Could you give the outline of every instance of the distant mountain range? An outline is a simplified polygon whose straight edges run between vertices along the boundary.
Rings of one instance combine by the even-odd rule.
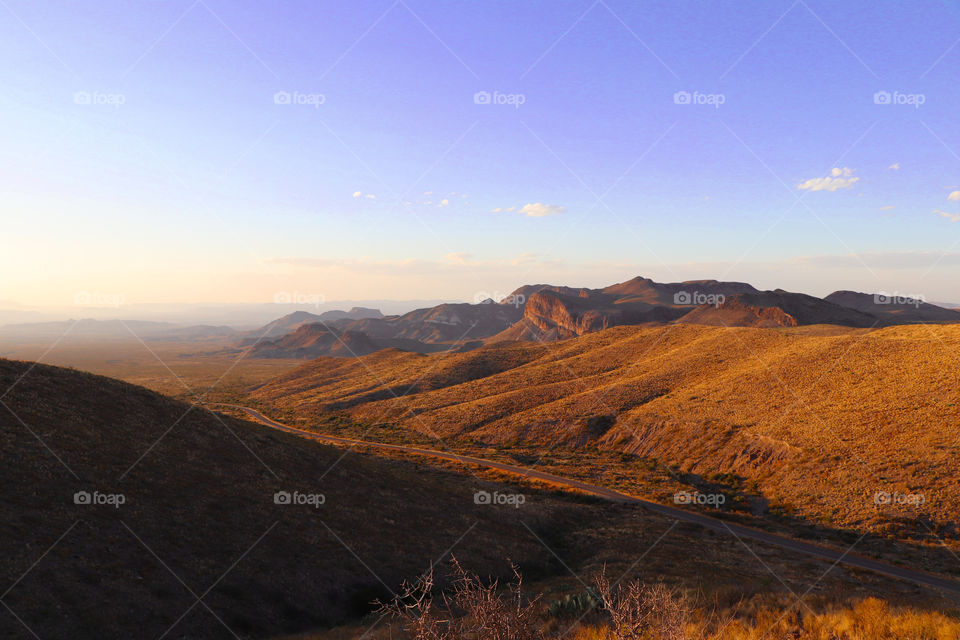
[[[901,296],[838,291],[823,298],[781,290],[761,291],[747,283],[698,280],[675,283],[659,283],[647,278],[640,277],[600,289],[577,288],[544,284],[524,285],[500,301],[486,300],[477,304],[443,304],[393,316],[383,316],[376,310],[355,308],[348,312],[328,312],[318,315],[299,311],[274,321],[257,331],[251,332],[239,343],[253,358],[313,358],[321,356],[360,356],[391,347],[423,353],[442,351],[466,351],[488,343],[507,341],[536,341],[566,339],[621,325],[660,325],[672,323],[738,327],[789,327],[818,324],[865,328],[903,324],[960,322],[960,311]]]
[[[188,342],[234,338],[242,334],[229,326],[198,325],[182,326],[173,323],[138,320],[124,320],[114,319],[104,320],[85,318],[84,319],[12,324],[6,325],[0,328],[0,337],[15,337],[19,339],[47,339],[65,336],[92,339],[132,339],[136,337],[149,341],[181,341]]]

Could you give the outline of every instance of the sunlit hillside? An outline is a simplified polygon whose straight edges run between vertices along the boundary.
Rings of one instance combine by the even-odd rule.
[[[468,354],[423,355],[386,351],[353,361],[320,359],[293,370],[252,393],[257,401],[303,416],[340,410],[361,423],[389,423],[445,439],[500,443],[531,442],[572,447],[595,444],[603,448],[640,454],[697,474],[733,473],[754,481],[773,507],[815,520],[908,536],[955,536],[952,522],[960,501],[955,462],[960,449],[960,410],[955,372],[960,361],[960,326],[923,325],[867,331],[817,327],[783,330],[689,326],[615,328],[567,341],[545,344],[498,344]]]

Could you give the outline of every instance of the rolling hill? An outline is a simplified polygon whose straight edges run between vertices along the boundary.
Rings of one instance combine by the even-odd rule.
[[[248,332],[245,338],[239,342],[239,346],[248,346],[264,340],[270,340],[284,336],[304,325],[314,323],[329,324],[338,321],[366,318],[379,318],[383,317],[379,310],[360,307],[354,307],[348,311],[336,310],[327,311],[320,314],[316,314],[305,311],[296,311],[275,320],[260,328]]]
[[[757,496],[771,509],[834,526],[922,539],[960,539],[956,514],[960,506],[955,460],[960,451],[960,408],[955,373],[960,360],[960,325],[895,326],[876,330],[809,327],[779,329],[709,327],[690,324],[644,327],[616,327],[557,343],[501,343],[461,354],[423,355],[387,350],[353,361],[321,358],[293,370],[252,391],[253,400],[289,414],[318,418],[336,411],[362,424],[390,424],[408,432],[434,434],[448,441],[495,446],[526,444],[534,449],[594,447],[638,455],[702,477],[729,473],[756,485]],[[878,504],[876,494],[889,494],[894,504]],[[896,496],[917,496],[921,498],[897,503]]]
[[[925,302],[920,299],[906,296],[879,294],[870,294],[848,291],[837,291],[827,296],[824,300],[869,314],[879,319],[884,324],[933,323],[957,322],[958,311]]]
[[[386,599],[404,581],[455,553],[460,561],[486,575],[507,575],[510,559],[520,564],[526,576],[557,594],[582,589],[575,575],[593,576],[603,568],[651,582],[665,582],[708,594],[718,606],[737,608],[744,597],[785,608],[815,577],[817,589],[805,599],[814,608],[879,594],[893,601],[944,610],[947,602],[936,592],[757,543],[737,545],[732,538],[626,505],[604,503],[528,486],[518,487],[459,467],[455,472],[420,463],[336,449],[185,404],[136,386],[82,372],[0,359],[0,452],[2,456],[0,506],[3,600],[0,637],[67,637],[81,640],[107,637],[264,638],[362,621],[374,598]],[[490,348],[459,355],[432,373],[425,386],[439,391],[524,368],[544,345],[522,345],[506,360]],[[476,491],[526,496],[522,506],[478,504]],[[371,356],[389,367],[426,356],[385,350]],[[368,616],[356,636],[376,622]],[[343,365],[357,361],[330,358],[326,361]]]
[[[16,615],[0,614],[1,637],[159,637],[169,630],[169,637],[265,637],[340,623],[365,614],[372,599],[382,597],[450,551],[495,574],[509,572],[508,557],[542,571],[553,570],[554,557],[529,531],[554,539],[558,531],[581,529],[594,518],[588,504],[529,489],[522,519],[504,513],[509,507],[474,504],[476,490],[516,492],[497,483],[409,463],[345,452],[184,404],[136,386],[99,376],[32,363],[0,360],[0,388],[7,391],[0,409],[0,454],[2,458],[0,507],[3,601]],[[276,492],[323,497],[322,502],[276,504]],[[86,492],[90,503],[77,503],[76,492]]]

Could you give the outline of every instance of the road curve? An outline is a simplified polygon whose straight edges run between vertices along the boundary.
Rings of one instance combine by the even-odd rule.
[[[590,484],[545,472],[490,460],[411,446],[380,443],[320,434],[291,427],[271,419],[254,409],[240,405],[218,404],[243,411],[255,421],[272,428],[315,440],[337,445],[358,446],[394,451],[476,465],[572,488],[613,501],[640,505],[650,511],[684,522],[696,524],[712,530],[727,533],[739,538],[762,542],[839,564],[864,569],[928,587],[960,595],[960,582],[925,572],[887,563],[837,549],[814,544],[715,518],[705,515],[631,496],[609,488]]]

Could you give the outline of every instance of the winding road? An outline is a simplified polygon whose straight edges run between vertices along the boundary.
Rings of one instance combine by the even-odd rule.
[[[917,584],[960,595],[960,581],[955,580],[857,555],[851,552],[823,546],[772,533],[628,495],[609,488],[590,484],[545,472],[481,458],[410,446],[365,441],[320,434],[299,429],[278,422],[249,407],[229,404],[217,404],[243,411],[255,421],[272,428],[314,440],[341,446],[358,446],[418,455],[489,468],[530,479],[534,479],[572,488],[613,501],[640,505],[650,511],[684,522],[696,524],[715,531],[730,534],[742,540],[747,539],[772,545],[839,564],[875,572]]]

